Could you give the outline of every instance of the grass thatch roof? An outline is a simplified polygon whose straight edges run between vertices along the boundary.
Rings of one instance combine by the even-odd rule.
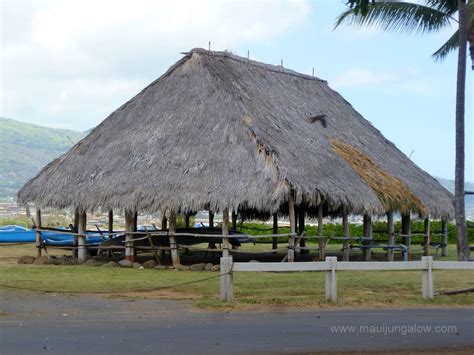
[[[188,53],[162,76],[114,112],[68,152],[48,165],[19,191],[17,200],[55,208],[74,207],[87,210],[117,208],[142,211],[173,210],[189,211],[207,208],[218,210],[241,207],[271,212],[276,210],[286,200],[290,189],[295,189],[297,201],[313,207],[323,201],[333,210],[379,214],[390,208],[409,210],[423,214],[428,210],[432,216],[453,217],[452,196],[433,178],[414,164],[323,80],[278,67],[253,61],[225,52],[211,52],[201,49],[194,49]],[[376,174],[369,178],[354,165],[364,159]],[[347,159],[347,147],[358,153],[356,160]],[[379,177],[383,177],[382,187],[375,186]]]

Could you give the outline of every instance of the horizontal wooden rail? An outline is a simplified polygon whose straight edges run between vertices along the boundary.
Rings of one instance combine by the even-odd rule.
[[[337,301],[337,271],[383,271],[406,270],[422,270],[422,296],[426,299],[433,299],[434,295],[433,276],[433,270],[474,270],[474,262],[444,261],[433,261],[433,256],[423,256],[421,261],[376,262],[352,262],[346,261],[338,262],[336,257],[326,257],[325,262],[303,262],[281,263],[264,262],[252,263],[233,262],[232,256],[221,257],[221,300],[230,302],[233,298],[233,272],[291,272],[314,271],[326,271],[326,299],[333,302]]]

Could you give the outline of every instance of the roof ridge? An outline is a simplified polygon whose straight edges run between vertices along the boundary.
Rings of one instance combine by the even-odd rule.
[[[218,57],[222,57],[226,58],[245,64],[260,68],[269,71],[289,75],[308,80],[315,80],[315,81],[327,83],[327,81],[323,79],[305,74],[297,72],[293,70],[282,67],[253,60],[243,57],[237,55],[229,51],[212,51],[201,48],[194,48],[187,52],[181,52],[181,54],[188,55],[195,53],[211,56]]]

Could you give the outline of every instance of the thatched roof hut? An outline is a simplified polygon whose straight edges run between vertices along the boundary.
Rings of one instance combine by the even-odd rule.
[[[364,214],[381,214],[391,210],[448,218],[453,216],[452,196],[432,177],[412,162],[323,80],[276,66],[260,63],[228,53],[193,49],[159,78],[111,114],[87,136],[66,153],[45,167],[18,192],[18,200],[23,203],[32,202],[41,207],[74,208],[84,210],[120,208],[131,211],[147,211],[168,210],[186,212],[207,209],[217,211],[225,208],[254,210],[272,213],[278,210],[287,199],[290,189],[294,191],[296,204],[303,203],[309,207],[324,203],[328,211]]]

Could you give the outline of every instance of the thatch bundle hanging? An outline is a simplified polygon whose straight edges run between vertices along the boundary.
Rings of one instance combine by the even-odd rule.
[[[452,196],[433,178],[414,164],[323,80],[286,69],[253,61],[229,53],[194,49],[186,54],[161,77],[115,111],[68,152],[48,165],[18,192],[19,202],[35,202],[39,207],[74,208],[90,211],[98,208],[137,211],[171,210],[185,212],[203,209],[221,210],[227,207],[234,210],[245,209],[271,213],[279,210],[292,189],[295,193],[296,202],[312,207],[323,203],[328,211],[343,211],[355,213],[381,214],[390,208],[448,218],[453,216]],[[361,173],[347,155],[355,153],[365,159],[375,175],[369,177]],[[351,153],[339,148],[353,146]]]

